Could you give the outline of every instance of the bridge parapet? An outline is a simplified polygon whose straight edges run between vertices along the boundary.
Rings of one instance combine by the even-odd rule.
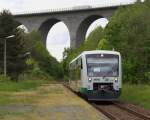
[[[17,12],[13,13],[14,16],[27,15],[37,14],[46,13],[57,13],[65,12],[78,11],[83,10],[98,9],[98,8],[101,9],[113,7],[124,6],[133,4],[138,0],[132,0],[129,2],[130,1],[123,3],[125,2],[120,2],[116,4],[117,3],[112,3],[111,1],[113,0],[108,0],[104,2],[102,3],[104,4],[92,5],[94,6],[89,5],[79,6],[64,8],[52,9],[48,9],[37,11],[31,11]]]

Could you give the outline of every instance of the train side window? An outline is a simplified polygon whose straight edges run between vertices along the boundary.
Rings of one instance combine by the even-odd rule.
[[[83,69],[82,58],[80,62],[81,62],[81,69]]]

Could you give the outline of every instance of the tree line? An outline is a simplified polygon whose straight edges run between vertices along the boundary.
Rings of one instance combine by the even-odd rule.
[[[38,77],[45,77],[48,79],[58,79],[62,78],[63,74],[63,70],[61,64],[53,57],[49,54],[44,44],[41,36],[40,33],[34,31],[30,33],[25,33],[23,29],[19,28],[17,23],[12,15],[8,10],[5,10],[0,13],[0,74],[4,74],[4,41],[6,40],[7,49],[6,55],[7,59],[7,76],[8,76],[13,80],[14,80],[18,81],[20,76],[31,75]],[[15,36],[11,38],[6,39],[9,36],[11,35]]]

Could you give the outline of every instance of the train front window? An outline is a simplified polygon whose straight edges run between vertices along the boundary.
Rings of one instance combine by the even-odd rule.
[[[86,54],[87,64],[87,73],[89,77],[106,77],[104,76],[111,77],[116,77],[118,76],[119,64],[119,59],[118,55],[108,54],[88,54],[87,56]]]

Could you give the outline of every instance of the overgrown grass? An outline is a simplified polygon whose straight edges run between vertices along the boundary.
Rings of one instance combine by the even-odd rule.
[[[0,105],[15,104],[21,104],[34,103],[34,102],[36,99],[37,98],[36,93],[35,91],[42,85],[44,84],[51,83],[53,79],[49,77],[48,78],[46,77],[42,77],[44,76],[39,77],[30,75],[24,75],[19,78],[18,82],[14,81],[11,81],[9,77],[6,77],[2,75],[0,75]]]
[[[148,109],[150,109],[150,85],[135,85],[125,84],[123,85],[122,94],[120,98],[121,100],[136,104],[137,104],[144,107]]]
[[[15,82],[11,81],[1,81],[0,84],[0,91],[3,92],[13,92],[16,91],[14,92],[25,90],[29,90],[34,89],[42,84],[44,82],[41,80],[28,80],[24,81]]]
[[[37,76],[29,74],[23,74],[22,76],[21,74],[17,82],[15,81],[10,80],[10,78],[8,77],[3,76],[5,75],[0,75],[0,92],[17,92],[27,90],[32,90],[36,88],[42,84],[49,83],[53,80],[53,78],[49,76],[38,76],[37,74]]]

